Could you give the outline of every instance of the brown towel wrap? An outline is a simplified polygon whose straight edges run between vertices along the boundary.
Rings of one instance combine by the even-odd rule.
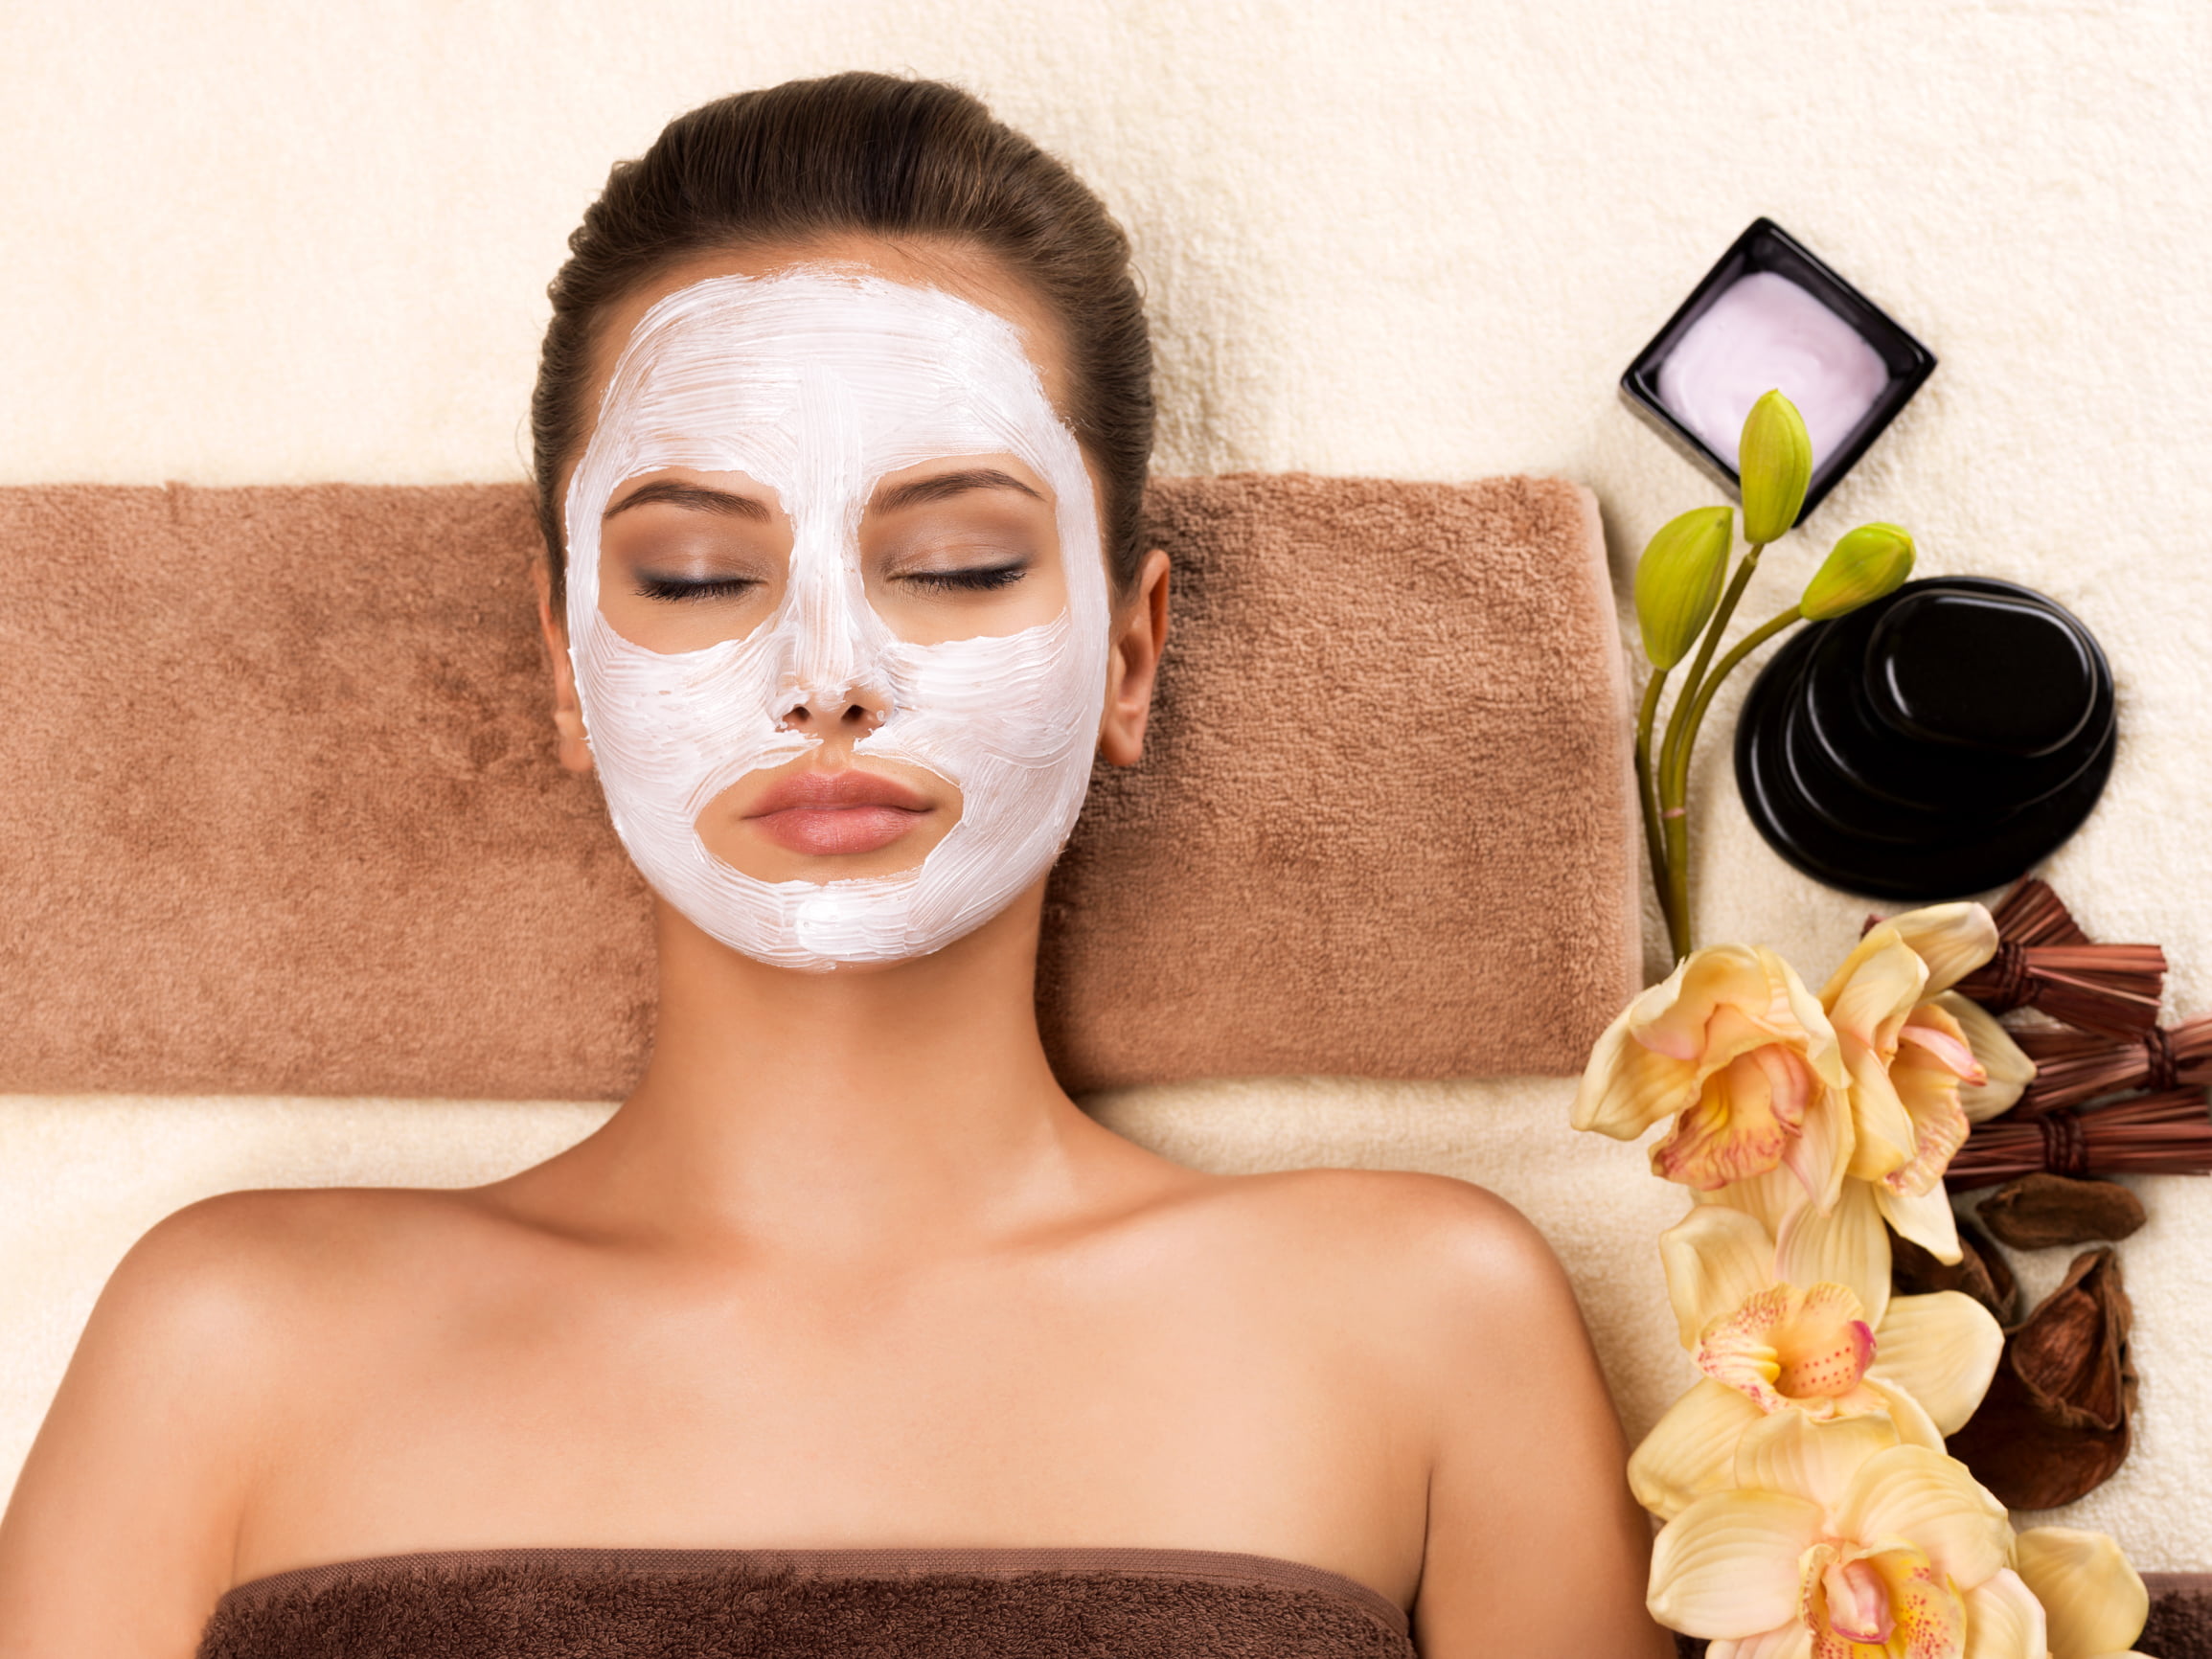
[[[197,1659],[530,1659],[619,1652],[627,1659],[809,1659],[866,1655],[917,1659],[1413,1659],[1405,1614],[1380,1594],[1332,1572],[1269,1557],[1205,1551],[1151,1549],[754,1550],[531,1549],[411,1555],[306,1569],[241,1584],[223,1599],[206,1631]]]

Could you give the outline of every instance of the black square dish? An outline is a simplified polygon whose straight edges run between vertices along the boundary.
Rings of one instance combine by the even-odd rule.
[[[1800,523],[1865,452],[1931,374],[1937,360],[1928,349],[1771,220],[1761,216],[1737,239],[1632,363],[1620,381],[1624,398],[1664,437],[1717,478],[1732,495],[1740,491],[1736,467],[1700,438],[1660,396],[1661,369],[1688,332],[1722,296],[1745,277],[1769,271],[1797,285],[1841,321],[1878,356],[1888,377],[1871,404],[1814,468],[1799,516]]]

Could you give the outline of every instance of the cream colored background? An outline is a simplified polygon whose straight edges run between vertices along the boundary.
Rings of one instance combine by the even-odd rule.
[[[2195,1],[1869,0],[1816,6],[1710,0],[1411,0],[1386,5],[622,0],[156,5],[13,6],[0,34],[0,481],[425,481],[515,479],[544,285],[606,168],[696,101],[791,76],[859,66],[944,75],[967,83],[1092,179],[1134,234],[1159,335],[1165,469],[1296,468],[1442,479],[1520,470],[1569,475],[1597,489],[1622,572],[1653,527],[1714,491],[1622,409],[1612,387],[1624,365],[1752,216],[1773,215],[1928,341],[1943,360],[1934,380],[1795,544],[1772,554],[1747,614],[1786,604],[1826,540],[1864,516],[1909,523],[1928,572],[1971,571],[2028,580],[2075,607],[2104,638],[2120,674],[2125,747],[2105,807],[2048,873],[2096,936],[2168,944],[2175,1015],[2212,1006],[2212,546],[2208,162],[2212,10]],[[0,1101],[0,1468],[20,1457],[102,1277],[139,1230],[198,1194],[253,1184],[470,1181],[521,1165],[583,1131],[597,1108],[520,1102],[115,1099]],[[1653,1236],[1680,1207],[1630,1148],[1568,1134],[1563,1080],[1423,1087],[1290,1079],[1146,1091],[1098,1102],[1110,1121],[1174,1154],[1221,1170],[1345,1163],[1439,1169],[1495,1186],[1543,1224],[1576,1276],[1631,1429],[1640,1433],[1687,1378],[1663,1312]],[[2212,1568],[2212,1323],[2199,1264],[2212,1258],[2212,1185],[2148,1180],[2153,1225],[2124,1249],[2145,1380],[2136,1457],[2075,1516],[2116,1531],[2143,1567]],[[1699,784],[1715,815],[1700,866],[1702,936],[1771,942],[1817,983],[1868,907],[1792,875],[1744,825],[1714,740]]]

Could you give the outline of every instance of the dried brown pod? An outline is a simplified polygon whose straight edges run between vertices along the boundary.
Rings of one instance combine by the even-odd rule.
[[[2127,1350],[2132,1309],[2122,1284],[2117,1257],[2109,1246],[2077,1256],[2061,1285],[2008,1335],[1996,1374],[1979,1409],[1947,1445],[2000,1501],[2015,1509],[2048,1509],[2075,1501],[2109,1478],[2128,1455],[2137,1382]]]
[[[1993,1186],[2041,1170],[2076,1178],[2131,1173],[2212,1173],[2212,1114],[2203,1089],[2181,1089],[2126,1099],[2091,1107],[2064,1108],[2023,1119],[2012,1114],[1974,1126],[1946,1170],[1946,1182],[1954,1191]]]
[[[2054,892],[2037,877],[2020,882],[1992,912],[2000,941],[1993,959],[1959,981],[1954,989],[1996,1013],[2031,1006],[2068,1026],[2123,1036],[2139,1036],[2155,1026],[2167,965],[2163,949],[2155,944],[2106,944],[2090,943]]]
[[[2083,1180],[2040,1171],[2010,1182],[1982,1201],[1977,1212],[1981,1224],[1996,1240],[2018,1249],[2040,1249],[2126,1239],[2141,1227],[2147,1218],[2142,1201],[2132,1190],[2109,1181]]]
[[[1892,1283],[1897,1293],[1914,1295],[1954,1290],[1967,1294],[1990,1311],[2002,1326],[2011,1324],[2018,1306],[2018,1285],[2008,1262],[1998,1251],[1967,1221],[1956,1224],[1962,1258],[1958,1264],[1944,1263],[1919,1244],[1892,1233]]]
[[[2178,1087],[2212,1084],[2212,1014],[2169,1029],[2155,1028],[2134,1038],[2058,1028],[2014,1030],[2011,1034],[2038,1068],[2014,1110],[2014,1116],[2032,1116],[2109,1095],[2141,1089],[2166,1093]]]

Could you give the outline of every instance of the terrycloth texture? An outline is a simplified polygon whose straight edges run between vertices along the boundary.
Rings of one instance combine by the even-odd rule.
[[[1771,549],[1744,606],[1746,625],[1790,602],[1835,535],[1867,518],[1908,524],[1926,575],[1973,571],[2034,584],[2084,618],[2109,651],[2120,685],[2121,753],[2104,804],[2046,872],[2092,933],[2168,945],[2170,1019],[2212,1011],[2212,696],[2211,471],[2200,453],[2212,420],[2212,193],[2204,189],[2212,11],[2198,0],[1867,0],[1828,8],[1743,0],[1416,0],[1315,7],[1284,0],[1132,0],[1039,8],[1030,0],[565,0],[556,26],[520,5],[361,7],[81,0],[15,10],[0,64],[0,307],[11,328],[0,391],[0,481],[237,484],[514,480],[548,277],[611,158],[637,154],[670,115],[733,89],[855,66],[953,77],[1078,168],[1131,229],[1159,352],[1162,472],[1288,471],[1439,480],[1521,471],[1587,481],[1604,506],[1618,583],[1650,533],[1714,489],[1620,405],[1618,374],[1750,217],[1769,213],[1933,347],[1936,376],[1800,534]],[[122,1096],[0,1101],[0,1472],[26,1443],[97,1285],[133,1233],[187,1198],[225,1187],[344,1180],[459,1182],[511,1170],[580,1132],[578,1105]],[[1157,1086],[1115,1098],[1111,1122],[1222,1170],[1317,1163],[1431,1169],[1495,1183],[1562,1244],[1634,1432],[1694,1377],[1666,1319],[1653,1238],[1681,1208],[1632,1148],[1566,1135],[1564,1081],[1393,1083],[1353,1078]],[[2141,1181],[2152,1221],[2122,1247],[2145,1386],[2134,1452],[2113,1480],[2053,1520],[2111,1530],[2143,1567],[2212,1568],[2212,1182]],[[1698,761],[1699,937],[1770,943],[1818,984],[1857,939],[1865,902],[1809,885],[1751,832],[1727,774],[1734,686],[1716,702]],[[2064,1249],[2018,1259],[2031,1303],[2064,1271]]]
[[[1040,966],[1040,1011],[1057,1070],[1078,1091],[1221,1075],[1347,1073],[1397,1078],[1580,1073],[1590,1043],[1636,989],[1638,846],[1622,684],[1595,504],[1565,483],[1511,478],[1464,487],[1250,476],[1162,482],[1150,498],[1155,537],[1175,562],[1170,643],[1145,763],[1128,770],[1100,765],[1081,826],[1055,875]]]
[[[17,897],[0,932],[0,1087],[603,1099],[626,1093],[649,1041],[652,969],[646,898],[590,783],[553,762],[547,672],[526,576],[536,534],[518,489],[322,487],[300,489],[0,489],[0,765],[13,795],[0,825],[0,885]],[[1162,481],[1152,494],[1160,540],[1188,577],[1147,762],[1101,783],[1053,901],[1040,1006],[1074,1088],[1250,1072],[1355,1072],[1402,1077],[1569,1072],[1636,983],[1634,833],[1610,600],[1593,506],[1569,484],[1521,479],[1455,486],[1245,477]]]
[[[309,1569],[242,1585],[224,1599],[205,1633],[197,1659],[546,1659],[552,1654],[620,1653],[626,1659],[845,1659],[849,1654],[927,1659],[1412,1659],[1403,1612],[1374,1591],[1324,1571],[1272,1558],[1213,1552],[1130,1549],[805,1551],[516,1550],[422,1555]]]
[[[623,1094],[650,1035],[651,947],[646,892],[613,835],[596,786],[551,759],[550,681],[527,570],[537,537],[524,493],[511,486],[374,489],[329,485],[298,490],[71,488],[0,490],[0,758],[12,799],[0,820],[0,884],[11,896],[0,926],[0,1087],[603,1098]]]

